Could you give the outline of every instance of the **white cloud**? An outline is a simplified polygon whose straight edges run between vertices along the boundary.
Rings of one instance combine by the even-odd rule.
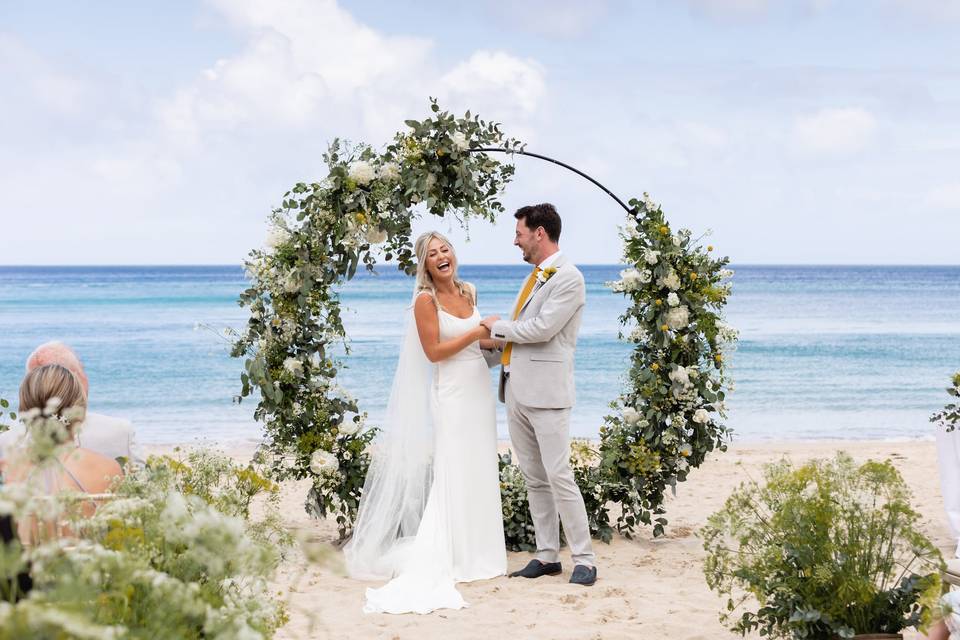
[[[607,16],[610,10],[610,2],[606,0],[594,0],[588,3],[581,0],[525,0],[521,3],[510,0],[495,0],[486,4],[497,22],[508,27],[516,26],[526,31],[552,38],[573,38],[585,35]]]
[[[533,60],[522,60],[502,51],[477,51],[462,61],[453,60],[445,66],[431,56],[433,44],[425,38],[384,35],[360,23],[334,1],[286,0],[279,2],[256,0],[215,0],[214,5],[248,38],[245,48],[234,57],[219,60],[190,85],[159,106],[159,117],[169,131],[188,144],[196,144],[206,130],[227,130],[254,126],[262,130],[311,130],[319,123],[338,122],[341,130],[333,133],[381,141],[412,115],[423,112],[428,94],[460,104],[495,105],[496,117],[528,118],[536,112],[545,92],[544,69]]]
[[[960,210],[960,183],[953,183],[939,186],[929,191],[924,200],[925,204],[931,207],[939,209]]]
[[[871,113],[861,108],[831,108],[821,110],[813,114],[800,117],[795,122],[793,133],[795,145],[802,150],[815,153],[832,154],[852,153],[863,149],[871,142],[877,129],[877,120]]]

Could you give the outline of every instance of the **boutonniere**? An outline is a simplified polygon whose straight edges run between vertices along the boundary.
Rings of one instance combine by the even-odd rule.
[[[557,268],[553,267],[549,267],[542,270],[537,274],[537,279],[541,284],[545,284],[553,275],[557,273]]]

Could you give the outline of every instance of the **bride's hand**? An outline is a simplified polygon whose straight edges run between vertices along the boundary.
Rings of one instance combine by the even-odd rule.
[[[483,340],[491,338],[491,333],[489,327],[481,323],[476,329],[476,340]]]

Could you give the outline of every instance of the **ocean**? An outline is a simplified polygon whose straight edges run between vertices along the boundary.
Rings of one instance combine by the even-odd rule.
[[[743,441],[778,439],[894,439],[931,437],[930,414],[948,401],[944,390],[952,373],[960,368],[960,266],[735,266],[734,288],[726,320],[740,330],[741,341],[729,364],[735,383],[728,400],[733,438]],[[254,398],[235,404],[242,362],[231,358],[222,328],[243,326],[246,314],[235,302],[246,283],[240,266],[0,267],[0,395],[14,402],[27,354],[39,343],[56,338],[73,346],[84,361],[91,383],[90,406],[97,411],[132,419],[141,443],[248,442],[260,438],[260,426],[253,420]],[[353,342],[340,382],[357,396],[374,424],[384,408],[413,281],[386,264],[374,275],[362,273],[344,287],[345,323]],[[608,265],[581,266],[589,288],[576,362],[578,403],[573,412],[572,434],[594,437],[611,400],[618,396],[630,346],[617,340],[617,320],[625,301],[603,285],[616,277],[620,267]],[[507,315],[527,266],[462,266],[460,276],[478,285],[480,313]],[[497,430],[506,437],[502,406]]]

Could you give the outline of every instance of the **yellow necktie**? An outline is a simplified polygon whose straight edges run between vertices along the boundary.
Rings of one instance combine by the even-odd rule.
[[[513,313],[512,320],[516,320],[520,312],[531,293],[537,280],[537,276],[541,270],[537,266],[531,273],[526,282],[522,290]],[[502,365],[509,365],[511,356],[513,343],[508,341],[501,356],[501,361]]]

